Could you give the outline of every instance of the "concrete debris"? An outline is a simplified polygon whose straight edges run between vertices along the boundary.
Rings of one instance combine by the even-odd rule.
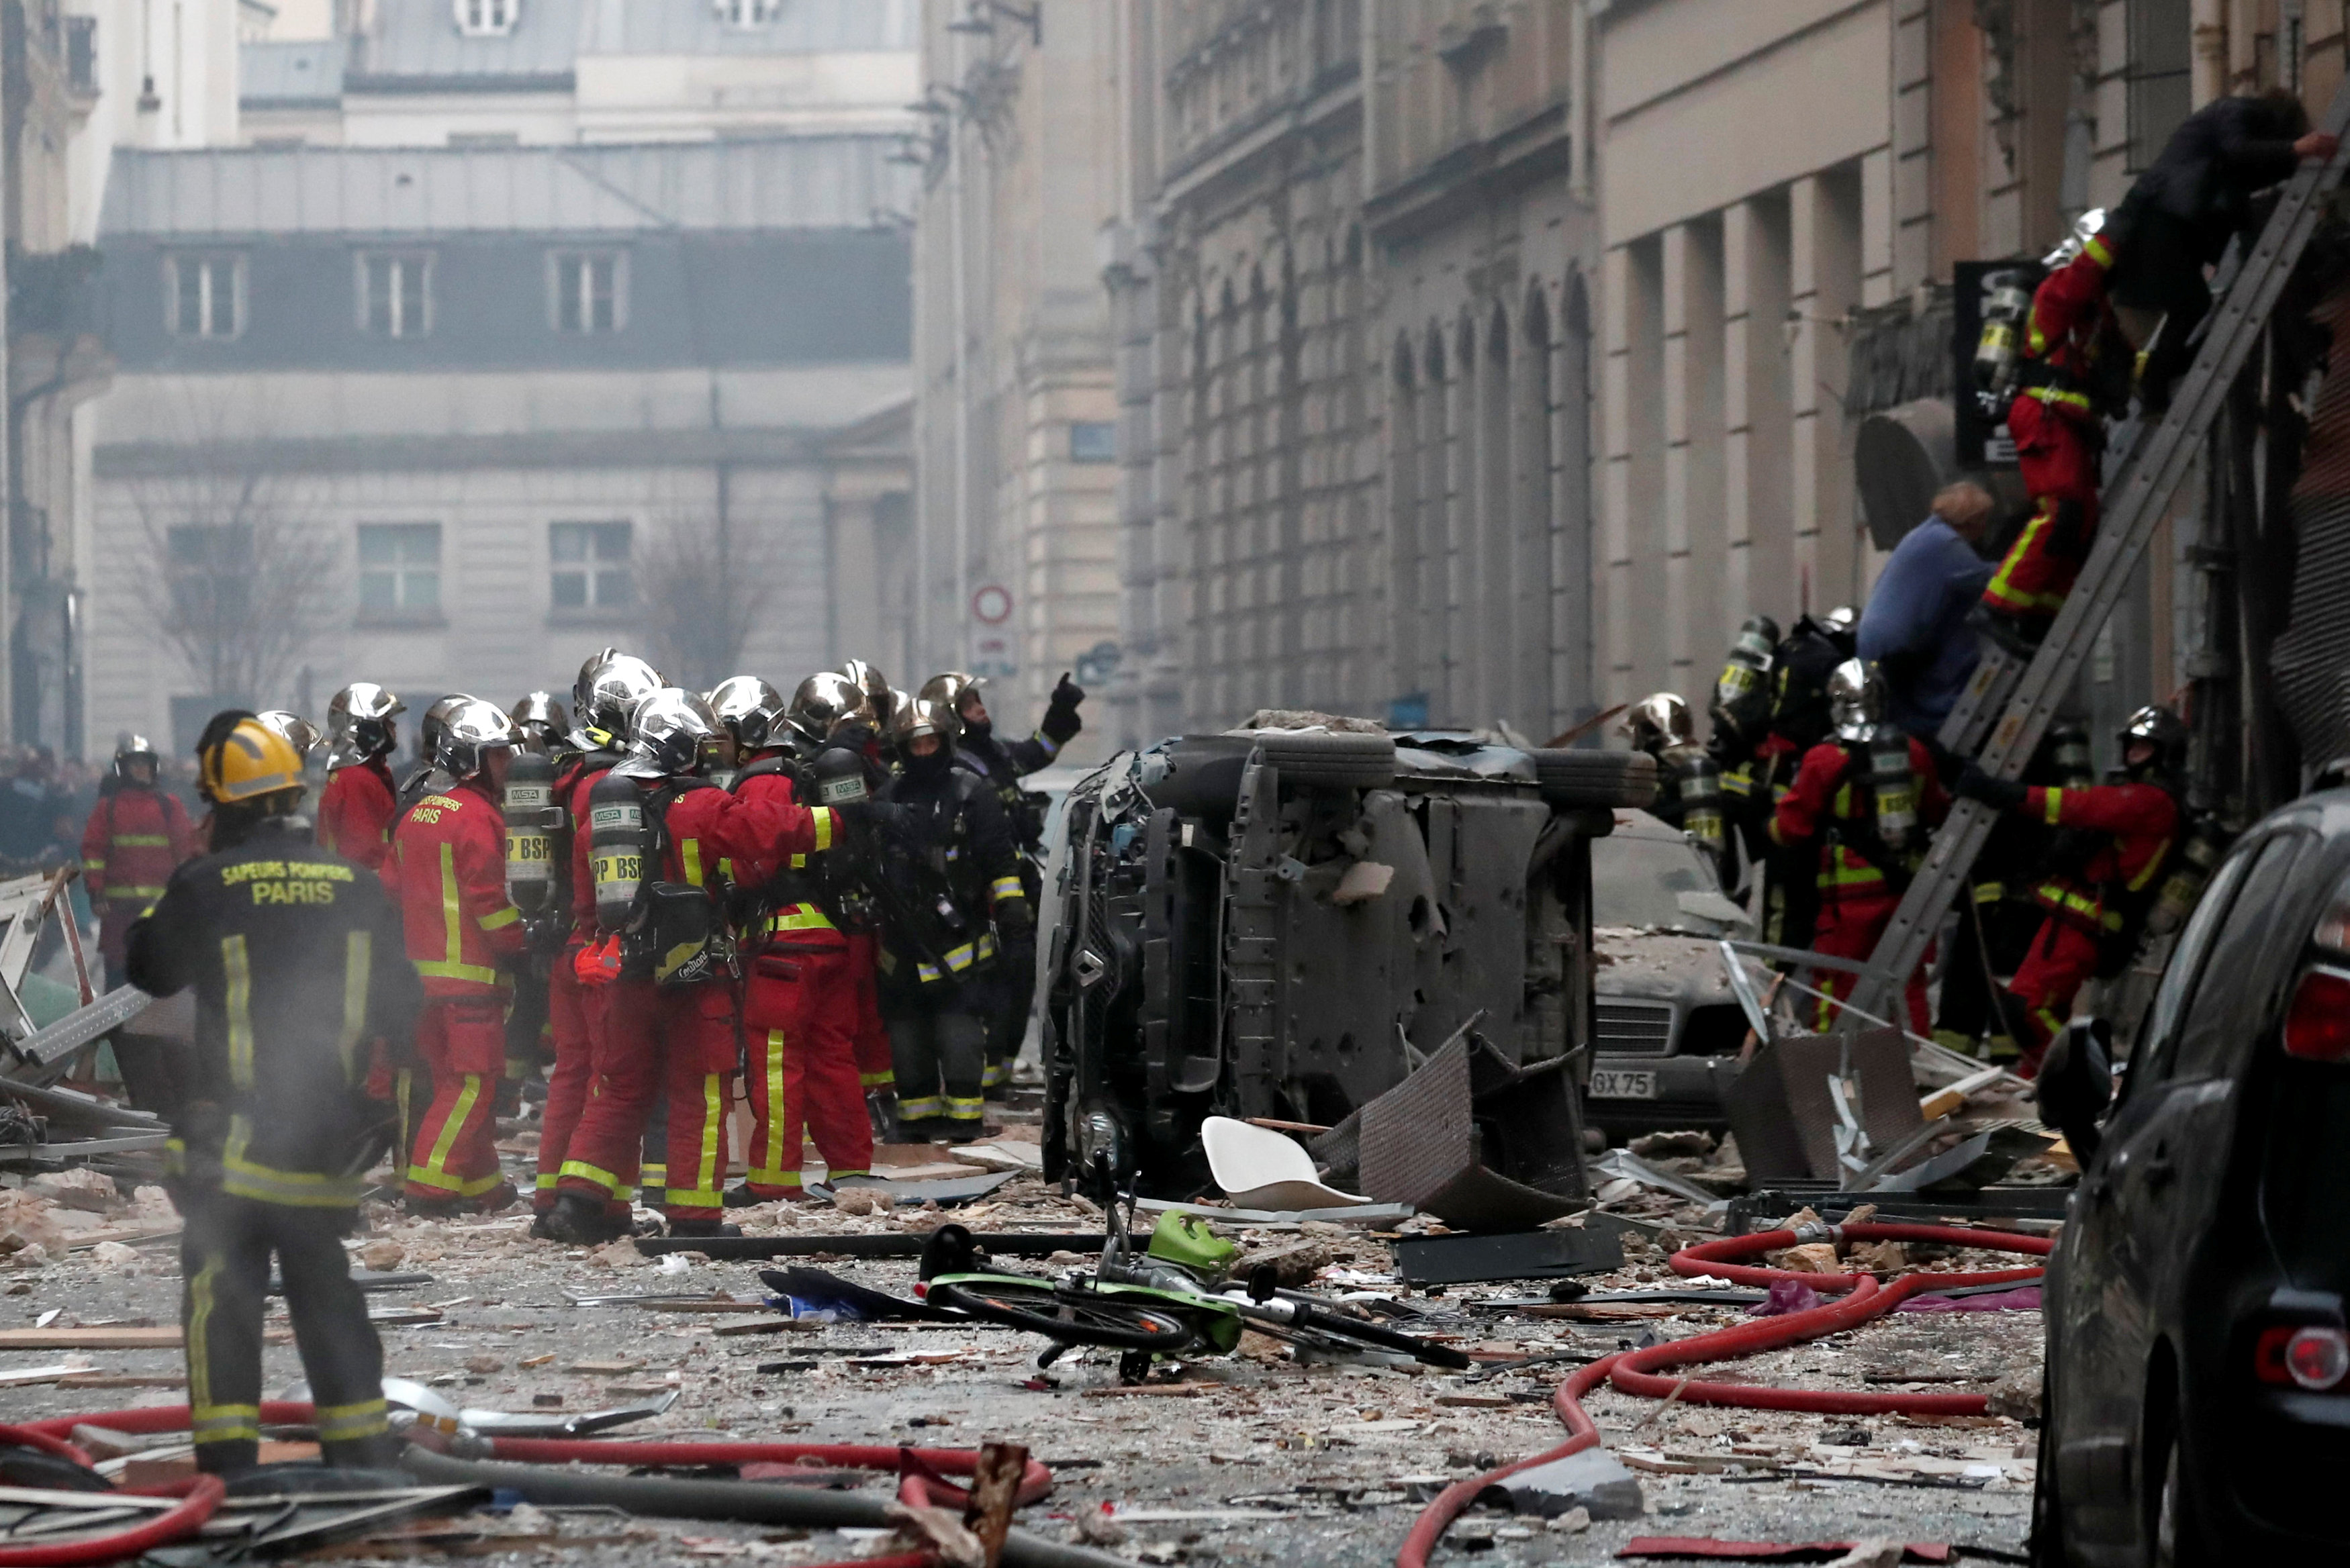
[[[120,1205],[120,1196],[111,1177],[86,1166],[35,1175],[26,1183],[27,1189],[52,1202],[68,1208],[105,1214]]]
[[[2043,1382],[2038,1368],[2016,1373],[2002,1378],[1986,1393],[1989,1414],[2019,1421],[2036,1421],[2041,1418],[2043,1408]]]
[[[960,1209],[893,1201],[891,1189],[847,1182],[827,1202],[763,1204],[727,1211],[743,1235],[567,1248],[529,1239],[527,1211],[427,1221],[375,1203],[348,1247],[356,1270],[412,1281],[379,1327],[401,1406],[494,1442],[605,1431],[629,1440],[745,1439],[967,1449],[993,1439],[1024,1445],[1054,1473],[1050,1498],[1015,1516],[1015,1527],[1140,1563],[1388,1562],[1416,1511],[1450,1486],[1561,1442],[1552,1395],[1575,1368],[1628,1345],[1677,1339],[1741,1322],[1761,1293],[1675,1272],[1670,1254],[1722,1229],[1718,1198],[1739,1184],[1739,1148],[1703,1131],[1652,1134],[1621,1157],[1661,1175],[1536,1229],[1471,1233],[1391,1204],[1365,1214],[1170,1199],[1239,1247],[1235,1278],[1264,1265],[1274,1282],[1461,1353],[1469,1371],[1419,1366],[1384,1350],[1338,1351],[1250,1326],[1226,1352],[1193,1345],[1126,1381],[1116,1348],[1075,1349],[1040,1366],[1041,1337],[961,1319],[922,1300],[921,1251],[949,1222],[981,1239],[990,1269],[1053,1278],[1097,1266],[1104,1212],[1038,1178],[1040,1094],[1020,1089],[979,1146],[907,1147],[876,1166],[889,1179],[952,1164],[1009,1179]],[[1851,1544],[1857,1522],[1915,1542],[1960,1539],[2020,1552],[2028,1528],[2041,1332],[2037,1312],[1947,1312],[1885,1318],[1848,1334],[1754,1355],[1723,1376],[1772,1386],[1989,1393],[1988,1416],[1855,1420],[1632,1397],[1604,1384],[1584,1400],[1606,1445],[1512,1476],[1453,1527],[1440,1561],[1480,1547],[1497,1563],[1607,1560],[1669,1519],[1700,1538]],[[174,1215],[156,1187],[68,1171],[0,1189],[1,1309],[0,1377],[15,1421],[184,1401]],[[580,1568],[724,1558],[776,1568],[924,1549],[967,1562],[972,1532],[956,1511],[839,1531],[652,1517],[539,1502],[511,1511],[392,1518],[330,1550],[340,1560],[532,1554]],[[1791,1248],[1783,1261],[1814,1274],[2008,1266],[2012,1259],[1875,1242]],[[896,1481],[827,1467],[790,1490],[887,1505]],[[185,1467],[184,1450],[162,1437],[91,1432],[88,1444],[126,1463]],[[299,1397],[297,1350],[272,1316],[264,1396]],[[507,1176],[527,1186],[527,1121],[504,1126]],[[1172,1205],[1141,1210],[1143,1231]]]
[[[1773,1268],[1804,1273],[1835,1274],[1846,1272],[1835,1245],[1828,1242],[1814,1242],[1776,1251],[1766,1254],[1766,1262]]]
[[[1645,1512],[1645,1499],[1638,1478],[1616,1455],[1602,1448],[1592,1448],[1508,1477],[1480,1493],[1479,1501],[1547,1519],[1580,1509],[1588,1521],[1638,1519]]]

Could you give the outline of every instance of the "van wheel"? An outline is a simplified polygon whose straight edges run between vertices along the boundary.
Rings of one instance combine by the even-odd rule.
[[[1544,798],[1556,806],[1644,809],[1654,804],[1658,786],[1657,763],[1648,753],[1589,750],[1537,749],[1531,752]]]
[[[1268,732],[1254,737],[1265,761],[1276,769],[1283,783],[1307,788],[1368,789],[1384,787],[1393,783],[1396,772],[1395,744],[1388,735],[1357,732]]]

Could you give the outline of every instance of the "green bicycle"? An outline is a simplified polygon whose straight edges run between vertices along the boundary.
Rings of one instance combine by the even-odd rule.
[[[1055,1279],[984,1269],[970,1233],[958,1225],[941,1226],[925,1248],[920,1271],[929,1304],[1044,1336],[1050,1342],[1037,1362],[1044,1368],[1077,1345],[1118,1349],[1122,1378],[1139,1382],[1153,1360],[1190,1353],[1230,1353],[1248,1328],[1318,1348],[1360,1351],[1367,1346],[1455,1371],[1473,1365],[1458,1350],[1360,1318],[1308,1294],[1279,1287],[1268,1270],[1257,1270],[1243,1288],[1227,1279],[1239,1249],[1194,1215],[1168,1213],[1158,1219],[1146,1247],[1138,1254],[1131,1232],[1132,1193],[1122,1207],[1114,1198],[1105,1205],[1108,1233],[1102,1255],[1091,1272],[1073,1271]]]

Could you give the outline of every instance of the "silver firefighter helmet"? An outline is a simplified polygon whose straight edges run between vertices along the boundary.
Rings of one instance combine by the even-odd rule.
[[[626,756],[611,770],[617,775],[638,779],[660,779],[700,773],[723,743],[726,732],[704,697],[681,688],[662,687],[643,697],[628,718],[629,742]]]
[[[268,710],[255,714],[256,721],[286,740],[306,762],[317,749],[324,737],[316,726],[297,713],[283,710]]]
[[[849,659],[844,662],[840,671],[864,692],[871,706],[871,722],[878,727],[886,729],[894,712],[893,699],[900,695],[894,691],[887,676],[868,661],[858,659]]]
[[[1855,658],[1840,664],[1829,674],[1827,694],[1835,733],[1841,741],[1866,742],[1886,718],[1887,696],[1884,680],[1874,662]]]
[[[570,725],[565,703],[550,692],[542,690],[529,692],[508,711],[508,716],[523,732],[526,743],[537,750],[550,750],[566,737]]]
[[[873,706],[861,687],[838,671],[824,670],[810,676],[799,683],[785,715],[792,728],[811,743],[821,745],[841,723],[856,719],[873,722]]]
[[[900,704],[891,716],[889,727],[889,737],[900,754],[906,754],[913,741],[923,734],[937,734],[951,754],[961,735],[962,727],[960,716],[951,705],[915,697]]]
[[[785,737],[780,733],[787,705],[784,697],[772,684],[756,676],[736,675],[722,682],[708,694],[708,705],[733,739],[739,754],[746,755],[783,742]]]
[[[624,653],[611,653],[582,675],[582,689],[577,695],[573,711],[572,743],[583,751],[623,751],[629,737],[629,716],[643,699],[667,686],[660,675],[642,659]]]
[[[1693,722],[1688,704],[1678,693],[1662,691],[1642,699],[1629,706],[1619,726],[1619,733],[1629,740],[1635,750],[1655,752],[1669,747],[1695,743]]]
[[[2043,267],[2052,274],[2081,256],[2092,239],[2095,238],[2105,227],[2106,213],[2104,208],[2093,208],[2083,213],[2077,217],[2064,241],[2041,260]]]
[[[967,693],[983,689],[986,683],[984,678],[960,671],[945,671],[933,676],[924,682],[917,694],[920,700],[938,702],[959,713],[961,699]]]
[[[525,739],[521,728],[497,705],[485,700],[466,696],[445,700],[434,707],[433,713],[438,715],[431,760],[435,768],[455,779],[470,778],[481,771],[489,752],[514,749]]]
[[[340,690],[330,701],[328,718],[328,763],[330,769],[362,763],[390,752],[398,743],[394,717],[406,710],[399,697],[373,682],[355,682]]]

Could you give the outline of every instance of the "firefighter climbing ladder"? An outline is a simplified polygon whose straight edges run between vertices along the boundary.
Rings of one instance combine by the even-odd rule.
[[[2138,432],[2106,491],[2103,521],[2079,579],[2037,653],[2018,678],[2017,660],[1990,653],[1941,732],[1941,741],[1964,755],[1981,746],[1981,766],[2002,780],[2019,778],[2147,546],[2166,507],[2267,325],[2286,283],[2319,224],[2326,197],[2341,184],[2350,156],[2348,144],[2328,164],[2305,166],[2293,174],[2235,280],[2210,317],[2208,336],[2162,421]],[[1862,1028],[1856,1012],[1887,1014],[1902,982],[1920,962],[1946,909],[1961,889],[1996,816],[1993,809],[1977,801],[1958,801],[1861,974],[1839,1027]],[[2350,128],[2350,81],[2329,104],[2322,127],[2338,136]]]

